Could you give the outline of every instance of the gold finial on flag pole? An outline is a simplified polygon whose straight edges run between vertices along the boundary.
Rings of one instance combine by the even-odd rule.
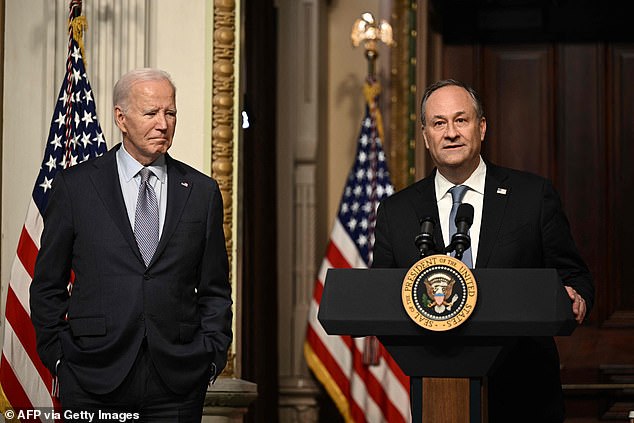
[[[365,50],[365,55],[368,62],[368,76],[373,78],[375,71],[375,61],[378,56],[377,43],[381,41],[389,46],[393,45],[392,27],[388,22],[383,19],[377,22],[372,13],[364,12],[360,18],[356,19],[353,25],[351,36],[352,43],[354,47],[359,46],[363,41]]]

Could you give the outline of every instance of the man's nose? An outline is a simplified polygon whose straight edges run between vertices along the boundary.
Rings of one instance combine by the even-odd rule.
[[[158,129],[167,129],[167,118],[165,114],[166,113],[157,113],[156,116],[156,125]]]
[[[456,127],[454,123],[452,122],[448,122],[447,124],[445,137],[453,139],[457,137],[458,136],[458,132]]]

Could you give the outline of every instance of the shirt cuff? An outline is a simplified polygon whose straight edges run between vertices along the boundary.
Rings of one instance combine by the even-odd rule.
[[[211,367],[212,373],[209,382],[210,385],[215,383],[216,380],[218,376],[217,371],[217,367],[215,363],[212,363]]]

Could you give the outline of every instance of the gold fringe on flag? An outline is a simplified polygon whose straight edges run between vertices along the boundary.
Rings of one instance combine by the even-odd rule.
[[[87,68],[83,37],[84,32],[87,28],[87,22],[85,16],[81,15],[76,17],[69,21],[69,32],[72,31],[72,35],[74,39],[79,45],[82,57],[84,63],[84,67]]]
[[[379,108],[376,103],[376,99],[381,92],[381,86],[379,82],[373,81],[366,81],[363,90],[366,101],[369,106],[371,115],[373,116],[376,122],[378,134],[382,142],[384,142],[383,131],[382,116]]]
[[[12,406],[6,397],[4,391],[0,385],[0,411],[5,417],[8,410],[14,411]],[[20,420],[16,419],[13,421],[20,422],[18,421]]]
[[[341,390],[324,365],[317,354],[313,350],[308,342],[304,342],[304,355],[308,365],[313,372],[315,376],[322,384],[334,402],[346,423],[355,423],[350,413],[350,406],[347,398]]]

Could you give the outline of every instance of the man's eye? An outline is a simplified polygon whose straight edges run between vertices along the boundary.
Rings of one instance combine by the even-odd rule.
[[[464,127],[468,123],[467,119],[463,118],[460,118],[456,119],[456,125],[460,127]]]

